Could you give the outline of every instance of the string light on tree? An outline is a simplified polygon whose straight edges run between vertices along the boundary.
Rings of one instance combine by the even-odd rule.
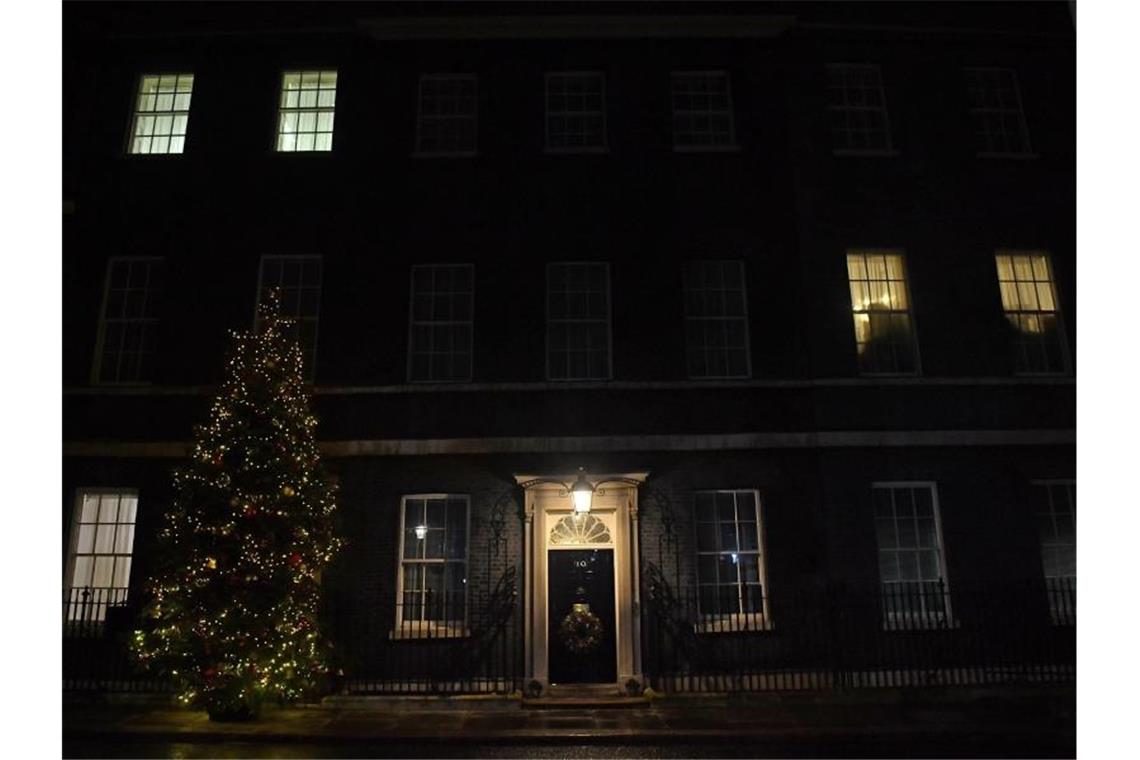
[[[336,487],[323,470],[314,436],[316,420],[310,413],[303,382],[301,349],[283,332],[288,323],[280,315],[279,294],[272,292],[259,308],[259,330],[233,333],[225,380],[212,405],[208,422],[197,429],[191,460],[174,475],[175,498],[160,533],[162,565],[148,583],[145,623],[133,636],[133,649],[141,664],[176,681],[183,702],[207,709],[213,718],[253,717],[262,698],[294,701],[316,692],[328,672],[329,644],[322,638],[317,614],[320,598],[319,576],[342,544],[332,531]]]

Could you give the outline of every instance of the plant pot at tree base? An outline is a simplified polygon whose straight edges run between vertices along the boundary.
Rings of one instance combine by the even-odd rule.
[[[220,690],[213,693],[207,693],[204,697],[205,706],[209,719],[214,722],[247,722],[256,720],[260,716],[261,700],[251,695],[239,696],[227,690]]]

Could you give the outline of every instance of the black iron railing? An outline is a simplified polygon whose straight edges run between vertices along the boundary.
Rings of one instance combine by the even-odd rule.
[[[1019,583],[902,585],[864,591],[838,586],[767,592],[751,588],[734,609],[730,595],[670,585],[654,565],[643,568],[642,665],[652,687],[662,691],[743,691],[1070,681],[1075,680],[1075,579],[1053,579]],[[343,614],[332,634],[343,672],[333,686],[346,693],[409,694],[510,693],[525,686],[523,618],[515,569],[507,569],[489,591],[425,592],[370,615],[355,609]],[[168,685],[139,671],[129,654],[129,639],[137,617],[124,589],[70,589],[65,592],[63,622],[64,688],[128,691],[168,691]]]
[[[644,573],[643,666],[652,686],[663,691],[758,691],[767,690],[1071,681],[1075,678],[1075,583],[1073,579],[947,587],[937,584],[894,585],[866,593],[838,586],[782,592],[727,612],[723,604],[712,605],[699,587],[672,588],[654,567]]]
[[[462,693],[509,693],[521,688],[523,677],[523,636],[516,570],[512,567],[502,574],[493,588],[480,597],[472,598],[478,591],[434,592],[430,591],[404,595],[396,602],[394,619],[374,615],[344,646],[349,661],[341,688],[348,693],[419,694]]]
[[[170,690],[169,685],[145,673],[138,667],[129,651],[129,640],[136,623],[137,610],[131,606],[127,589],[78,587],[65,589],[63,598],[62,641],[63,689],[71,690],[164,692]]]

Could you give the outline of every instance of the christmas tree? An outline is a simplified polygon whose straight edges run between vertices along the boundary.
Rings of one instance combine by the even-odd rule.
[[[258,329],[235,333],[225,381],[213,403],[208,424],[197,428],[191,463],[174,473],[175,497],[160,535],[162,563],[149,583],[142,628],[134,633],[133,649],[144,666],[173,680],[184,703],[206,708],[215,719],[254,717],[263,698],[292,701],[316,692],[328,671],[329,646],[319,631],[320,574],[341,545],[332,529],[336,489],[322,469],[314,436],[316,420],[310,413],[302,378],[302,356],[299,346],[284,333],[289,323],[280,316],[279,296],[272,292],[259,309]]]

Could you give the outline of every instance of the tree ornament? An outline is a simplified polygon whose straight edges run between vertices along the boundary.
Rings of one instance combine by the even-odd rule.
[[[302,556],[298,553],[293,553],[289,556],[288,561],[289,565],[294,568],[300,567],[302,563]]]
[[[281,488],[282,495],[288,498],[295,496],[295,491],[291,485],[286,484]]]

